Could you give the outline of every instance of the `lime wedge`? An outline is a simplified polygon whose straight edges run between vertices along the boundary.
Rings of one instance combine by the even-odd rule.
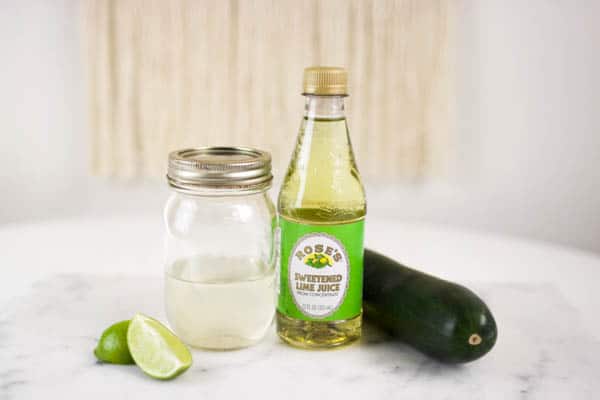
[[[160,379],[171,379],[179,375],[188,369],[192,363],[192,357],[190,352],[186,346],[166,327],[156,320],[142,314],[136,314],[132,319],[127,334],[127,340],[130,352],[135,362],[142,371],[153,378]]]
[[[124,320],[116,323],[107,328],[102,334],[97,346],[94,351],[95,356],[102,361],[118,364],[133,364],[134,362],[129,351],[127,343],[127,333],[130,320]]]

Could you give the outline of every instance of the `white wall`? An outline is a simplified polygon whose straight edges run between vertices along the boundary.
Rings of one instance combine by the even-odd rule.
[[[404,188],[402,194],[390,194],[403,217],[436,221],[540,238],[600,251],[600,62],[600,1],[555,1],[547,0],[525,1],[463,1],[459,14],[458,61],[459,78],[458,93],[458,138],[455,151],[457,155],[452,181]]]
[[[81,91],[82,76],[80,69],[78,33],[77,2],[65,0],[1,1],[0,6],[0,48],[2,52],[0,80],[0,184],[2,196],[0,203],[0,222],[31,217],[40,218],[55,214],[68,214],[75,207],[82,208],[77,202],[65,202],[65,198],[73,194],[85,175],[85,137],[82,114],[84,109]]]
[[[110,182],[88,176],[89,145],[86,130],[85,84],[80,41],[80,0],[5,0],[0,3],[0,48],[2,52],[0,80],[0,223],[34,219],[56,218],[86,214],[134,213],[159,212],[166,195],[164,185],[153,182]]]
[[[447,179],[419,183],[367,184],[371,214],[391,214],[406,219],[471,227],[554,241],[600,252],[600,124],[598,114],[600,101],[600,25],[595,22],[600,13],[600,2],[580,0],[489,1],[463,0],[459,11],[458,60],[458,133],[453,150],[455,161]],[[85,111],[78,34],[78,2],[74,0],[3,1],[0,7],[0,46],[4,50],[0,77],[0,222],[71,215],[146,212],[158,214],[166,193],[163,182],[115,183],[87,177],[87,142],[83,115]]]

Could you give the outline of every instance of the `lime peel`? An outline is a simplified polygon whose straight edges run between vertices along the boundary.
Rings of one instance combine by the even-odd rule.
[[[130,321],[129,320],[125,320],[116,323],[108,327],[102,334],[94,351],[94,355],[100,360],[105,362],[117,364],[133,364],[134,361],[129,351],[127,341],[127,334]]]

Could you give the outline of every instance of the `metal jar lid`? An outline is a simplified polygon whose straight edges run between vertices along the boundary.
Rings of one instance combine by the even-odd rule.
[[[273,177],[271,173],[271,155],[267,152],[247,147],[203,147],[178,150],[170,153],[169,158],[167,178],[169,185],[177,191],[189,194],[209,195],[214,194],[246,194],[264,191],[270,187]]]

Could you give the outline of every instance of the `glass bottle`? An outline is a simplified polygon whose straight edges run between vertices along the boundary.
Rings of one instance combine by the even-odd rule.
[[[323,348],[346,344],[359,338],[361,334],[364,221],[366,213],[366,201],[363,187],[355,162],[344,112],[344,99],[347,94],[347,77],[345,69],[333,67],[311,67],[304,70],[305,111],[297,141],[278,199],[281,235],[281,248],[278,308],[276,317],[278,334],[286,343],[305,348]]]
[[[245,347],[257,342],[263,337],[271,325],[275,311],[276,294],[274,284],[275,267],[274,230],[277,226],[275,208],[267,193],[272,181],[270,153],[248,148],[232,147],[208,147],[171,152],[169,156],[168,182],[173,192],[165,205],[166,243],[165,305],[169,325],[183,341],[194,347],[223,350]]]

